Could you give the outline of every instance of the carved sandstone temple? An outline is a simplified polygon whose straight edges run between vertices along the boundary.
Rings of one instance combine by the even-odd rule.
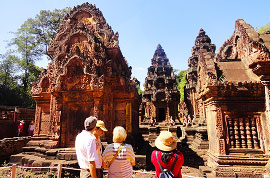
[[[207,124],[207,129],[209,144],[207,164],[213,171],[214,176],[221,177],[259,177],[266,172],[269,165],[270,151],[270,137],[269,132],[270,128],[269,105],[270,60],[270,33],[259,34],[248,24],[243,20],[237,20],[235,24],[235,30],[233,34],[221,47],[215,55],[215,45],[211,44],[210,38],[206,36],[204,31],[200,30],[199,35],[192,50],[192,56],[189,60],[189,67],[187,75],[188,83],[186,87],[188,95],[187,102],[190,107],[189,113],[193,118],[193,129],[201,127],[197,123]]]
[[[160,123],[164,122],[168,124],[172,122],[178,121],[177,116],[178,118],[178,109],[179,99],[180,95],[176,85],[176,78],[174,74],[173,69],[170,64],[169,60],[161,46],[162,45],[158,45],[156,50],[151,61],[151,65],[148,69],[147,77],[145,79],[145,87],[142,98],[142,112],[144,116],[142,123],[146,124],[150,124],[154,122]]]
[[[93,115],[104,122],[109,131],[104,139],[108,141],[112,133],[113,128],[118,125],[124,126],[130,135],[134,134],[138,132],[138,96],[134,82],[130,80],[131,74],[131,70],[122,54],[118,44],[118,33],[114,33],[110,26],[106,22],[101,11],[91,4],[85,3],[74,8],[63,20],[54,39],[51,43],[48,52],[53,61],[49,64],[48,69],[43,71],[37,83],[33,85],[32,91],[32,95],[36,102],[36,110],[35,119],[36,123],[34,137],[47,137],[51,140],[44,147],[70,147],[74,146],[75,137],[84,128],[83,124],[86,117]]]
[[[206,35],[204,30],[200,29],[199,35],[197,37],[195,41],[195,44],[192,49],[192,55],[188,60],[188,65],[189,67],[186,74],[187,82],[185,90],[186,94],[186,100],[187,106],[189,113],[189,117],[193,120],[193,124],[198,125],[198,124],[202,124],[203,125],[205,121],[205,117],[200,117],[199,109],[199,104],[195,97],[196,93],[196,86],[198,82],[198,76],[197,72],[198,66],[198,59],[200,51],[204,50],[206,51],[213,57],[216,47],[215,45],[211,43],[211,39]]]

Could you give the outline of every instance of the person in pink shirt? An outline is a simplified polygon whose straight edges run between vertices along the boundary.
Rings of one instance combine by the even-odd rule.
[[[152,162],[154,166],[156,171],[155,178],[158,178],[159,176],[162,171],[160,167],[161,166],[163,170],[166,169],[172,172],[175,178],[182,178],[181,168],[184,162],[184,158],[182,153],[181,152],[177,150],[177,142],[174,138],[171,132],[167,131],[161,131],[160,134],[155,141],[155,146],[160,150],[156,150],[152,152],[151,158],[151,162]]]
[[[23,120],[19,122],[21,123],[18,125],[18,136],[22,136],[23,132],[24,121]]]
[[[34,130],[35,124],[34,126],[34,121],[32,120],[29,125],[28,130],[28,136],[33,136]]]

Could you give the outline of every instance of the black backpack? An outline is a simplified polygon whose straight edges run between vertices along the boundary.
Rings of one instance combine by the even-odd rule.
[[[163,169],[158,159],[157,152],[156,150],[156,155],[157,161],[159,165],[162,172],[160,173],[159,178],[174,178],[174,174],[172,172],[176,163],[177,159],[178,159],[178,155],[176,153],[176,157],[172,166],[171,170],[165,169]]]

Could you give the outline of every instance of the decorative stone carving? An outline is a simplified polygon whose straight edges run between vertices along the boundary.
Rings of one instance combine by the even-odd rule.
[[[202,82],[201,80],[209,80],[209,83],[214,83],[210,85],[214,84],[216,79],[215,72],[207,71],[203,71],[206,65],[207,65],[204,58],[207,56],[207,58],[213,55],[215,51],[216,47],[215,45],[211,43],[211,39],[206,35],[204,30],[200,29],[198,36],[196,37],[195,44],[192,49],[192,55],[188,60],[188,65],[189,67],[186,74],[187,81],[186,88],[187,97],[186,102],[189,109],[189,115],[193,118],[191,119],[195,119],[196,115],[199,115],[200,111],[199,107],[199,102],[196,98],[196,94],[200,91],[201,91],[202,85],[201,86]],[[198,121],[192,121],[195,125]],[[206,53],[203,56],[202,53]],[[196,82],[198,81],[199,83]]]
[[[142,95],[142,109],[146,113],[144,118],[143,123],[147,123],[152,124],[158,122],[158,123],[163,122],[167,125],[174,125],[177,120],[178,116],[179,92],[176,86],[176,79],[169,61],[164,51],[160,45],[158,45],[153,57],[151,60],[151,65],[148,69],[147,77],[145,79],[145,89]]]
[[[188,60],[189,69],[187,70],[186,103],[189,109],[189,113],[192,117],[193,129],[199,131],[202,124],[198,121],[206,119],[208,138],[209,138],[208,165],[213,169],[217,176],[225,176],[246,175],[242,177],[252,177],[254,174],[248,171],[244,173],[236,172],[240,169],[255,166],[258,168],[257,174],[261,176],[264,172],[269,153],[270,139],[268,132],[270,123],[269,110],[269,99],[270,63],[270,37],[269,33],[265,34],[258,34],[251,26],[240,19],[236,21],[234,34],[225,42],[215,55],[215,47],[211,42],[210,38],[206,36],[204,31],[201,29],[192,49],[192,56]],[[230,165],[234,165],[233,169],[229,169]],[[266,160],[258,159],[259,158],[266,158]]]
[[[49,47],[48,52],[54,61],[48,65],[48,69],[42,72],[37,82],[33,84],[32,90],[32,94],[37,103],[36,116],[36,121],[35,136],[46,136],[55,141],[52,145],[64,147],[74,145],[75,138],[79,131],[83,130],[83,122],[86,117],[93,115],[104,121],[109,130],[105,139],[110,139],[112,130],[116,123],[123,123],[122,126],[131,127],[131,125],[127,126],[125,122],[117,122],[125,119],[125,115],[117,117],[114,113],[116,111],[126,112],[126,106],[118,107],[121,103],[128,103],[132,104],[131,121],[126,123],[132,124],[134,136],[138,131],[138,125],[132,123],[137,123],[138,105],[138,96],[134,82],[130,79],[131,75],[131,70],[122,54],[118,44],[118,33],[114,33],[110,26],[107,23],[100,10],[88,2],[74,8],[66,16],[60,26],[58,32]]]

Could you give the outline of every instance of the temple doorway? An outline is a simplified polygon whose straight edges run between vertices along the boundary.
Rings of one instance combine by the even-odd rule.
[[[166,113],[165,112],[165,108],[158,108],[158,113],[157,122],[161,122],[165,120]]]
[[[75,141],[76,136],[83,130],[84,130],[84,120],[91,115],[90,112],[93,105],[89,103],[87,104],[80,104],[82,105],[74,104],[69,104],[67,108],[65,117],[67,118],[67,121],[63,123],[63,127],[61,128],[65,128],[67,129],[62,129],[62,135],[65,135],[65,144],[64,146],[62,142],[62,146],[70,147],[74,147]]]

